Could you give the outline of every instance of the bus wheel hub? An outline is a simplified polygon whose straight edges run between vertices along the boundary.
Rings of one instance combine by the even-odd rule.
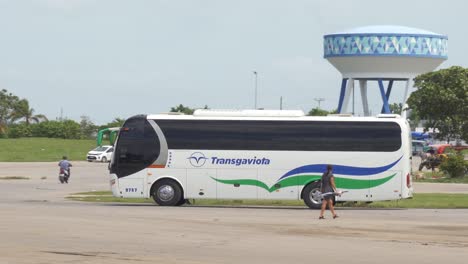
[[[320,200],[317,195],[318,189],[315,189],[313,190],[309,193],[310,199],[313,203],[318,204],[322,203],[321,202],[321,198]]]
[[[174,196],[174,190],[171,186],[167,185],[162,185],[158,190],[157,194],[160,199],[164,201],[170,201]]]

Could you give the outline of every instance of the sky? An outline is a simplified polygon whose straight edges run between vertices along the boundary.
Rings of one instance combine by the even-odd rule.
[[[393,0],[388,2],[369,0],[291,0],[287,1],[261,0],[124,0],[0,0],[0,87],[28,100],[37,114],[44,114],[50,119],[64,117],[79,121],[81,116],[88,116],[96,124],[105,124],[117,117],[126,118],[136,114],[151,114],[168,112],[171,107],[181,104],[194,108],[207,106],[218,109],[254,109],[255,76],[253,72],[257,71],[257,107],[268,109],[279,109],[281,96],[284,109],[299,109],[307,112],[318,105],[317,98],[324,98],[319,107],[329,110],[337,108],[342,75],[323,57],[323,35],[369,25],[398,25],[423,29],[449,36],[449,59],[438,68],[445,68],[455,65],[468,67],[467,34],[468,17],[465,13],[468,7],[467,1],[449,0],[441,2],[422,0]],[[378,112],[382,105],[377,86],[369,85],[369,106],[374,113]],[[403,85],[396,85],[389,102],[401,102],[403,95]],[[356,114],[362,113],[359,99],[360,95],[356,94]]]

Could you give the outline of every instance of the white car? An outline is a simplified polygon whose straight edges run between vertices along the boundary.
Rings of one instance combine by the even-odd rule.
[[[87,157],[87,161],[91,162],[94,161],[106,162],[110,162],[114,150],[113,146],[107,145],[103,145],[105,146],[100,146],[88,152]]]

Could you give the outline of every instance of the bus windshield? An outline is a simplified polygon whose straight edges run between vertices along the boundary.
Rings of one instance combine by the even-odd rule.
[[[151,164],[158,158],[160,149],[157,135],[149,123],[144,115],[140,115],[131,118],[126,121],[123,127],[120,131],[117,142],[113,160],[110,169],[110,173],[116,173],[118,177],[123,177],[142,170]]]

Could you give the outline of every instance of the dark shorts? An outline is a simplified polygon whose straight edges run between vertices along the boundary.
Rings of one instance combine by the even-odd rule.
[[[324,200],[328,200],[333,198],[334,195],[332,194],[328,194],[330,195],[324,195],[323,198]]]

